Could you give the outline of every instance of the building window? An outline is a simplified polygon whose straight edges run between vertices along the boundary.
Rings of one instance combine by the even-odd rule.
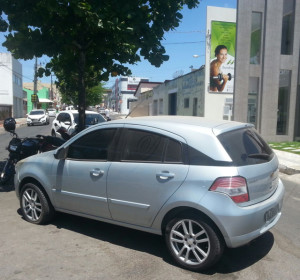
[[[250,64],[260,64],[261,48],[261,42],[262,22],[262,13],[258,12],[252,12],[252,18],[251,33],[251,37],[250,56]]]
[[[158,114],[161,115],[163,114],[163,99],[159,99],[159,109]]]
[[[153,113],[154,117],[156,115],[158,115],[158,102],[159,101],[155,100],[153,102]]]
[[[259,78],[257,77],[250,77],[249,80],[248,102],[247,122],[250,123],[254,124],[256,127],[257,123],[257,102],[258,98],[259,82]]]
[[[291,75],[291,71],[289,70],[280,70],[279,85],[278,103],[277,116],[277,135],[287,135],[288,133],[288,123],[289,105],[290,89]]]
[[[283,11],[282,28],[281,49],[281,54],[286,55],[291,55],[293,52],[293,43],[294,23],[294,19],[295,1],[293,0],[284,0],[283,3]]]
[[[184,108],[189,108],[189,98],[185,98],[184,101]]]

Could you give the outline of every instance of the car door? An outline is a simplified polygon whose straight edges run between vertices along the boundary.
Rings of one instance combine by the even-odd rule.
[[[182,143],[186,142],[181,137],[173,135],[162,135],[160,130],[152,129],[151,130],[138,126],[132,127],[128,125],[124,132],[120,142],[123,143],[121,155],[119,161],[114,161],[111,166],[109,171],[107,184],[109,208],[113,219],[119,221],[136,225],[150,227],[153,221],[158,212],[164,204],[180,186],[183,182],[187,175],[188,169],[188,165],[184,164],[184,155]]]
[[[56,185],[55,200],[59,209],[106,218],[110,218],[107,201],[106,184],[107,176],[111,163],[110,159],[111,155],[111,148],[114,142],[115,136],[117,132],[117,128],[101,128],[85,134],[71,143],[68,147],[67,158],[62,160],[57,164],[56,177]]]
[[[68,128],[69,127],[64,124],[65,120],[66,122],[67,117],[65,116],[69,115],[63,112],[59,113],[57,117],[53,122],[53,126],[55,130],[55,132],[62,127]]]

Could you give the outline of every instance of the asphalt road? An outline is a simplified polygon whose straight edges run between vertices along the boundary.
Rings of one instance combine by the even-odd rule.
[[[102,279],[129,279],[133,280],[186,279],[212,279],[221,280],[252,279],[292,280],[299,279],[300,271],[300,238],[299,234],[300,226],[300,175],[287,175],[281,174],[286,190],[282,216],[276,227],[259,238],[247,245],[236,249],[227,249],[221,261],[212,269],[204,273],[195,273],[177,267],[169,257],[162,238],[158,236],[66,214],[58,214],[56,218],[52,223],[42,226],[33,225],[22,219],[19,209],[19,204],[11,184],[0,186],[0,279],[11,280],[26,279],[47,279],[64,280],[68,279],[77,280],[87,279],[91,280]],[[50,134],[50,126],[41,127],[19,128],[17,132],[21,136],[25,136],[27,132],[35,134]],[[5,136],[0,134],[0,157],[5,157],[2,147]],[[39,132],[34,132],[35,128]]]

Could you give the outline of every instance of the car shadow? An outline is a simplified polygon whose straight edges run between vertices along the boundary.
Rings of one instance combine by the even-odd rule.
[[[158,235],[148,233],[103,222],[63,213],[57,213],[55,218],[51,224],[56,226],[59,229],[66,229],[72,231],[103,241],[134,250],[148,253],[161,258],[170,265],[177,266],[171,258],[164,243],[163,237]],[[247,245],[238,248],[232,249],[227,248],[219,262],[212,268],[206,271],[200,272],[207,275],[220,274],[227,274],[240,271],[254,264],[266,256],[272,248],[274,243],[274,237],[271,232],[267,232]],[[17,212],[21,215],[20,208]]]

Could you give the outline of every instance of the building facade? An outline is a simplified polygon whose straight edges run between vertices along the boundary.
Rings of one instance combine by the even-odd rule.
[[[205,77],[205,68],[201,67],[200,69],[196,70],[184,75],[169,81],[165,81],[164,83],[153,88],[153,92],[152,115],[175,115],[198,116],[204,116],[204,101],[205,83],[204,85]]]
[[[130,109],[129,116],[133,117],[144,116],[148,116],[152,115],[153,95],[153,88],[157,87],[159,85],[163,83],[159,82],[140,82],[134,94],[134,96],[138,99],[135,101],[130,103]]]
[[[264,0],[239,0],[237,8],[237,39],[236,46],[237,52],[236,57],[234,107],[234,120],[253,123],[264,138],[270,141],[287,141],[300,140],[300,107],[299,66],[300,18],[300,0],[274,0],[270,1]]]
[[[115,83],[111,89],[112,90],[109,97],[108,98],[108,107],[121,114],[128,114],[130,110],[130,103],[135,100],[137,99],[134,95],[139,83],[142,82],[148,82],[149,80],[148,78],[134,77],[120,77],[115,80]]]
[[[18,60],[14,59],[10,53],[0,53],[0,121],[8,117],[13,117],[17,118],[24,117],[23,108],[23,101],[22,78],[22,64]]]

